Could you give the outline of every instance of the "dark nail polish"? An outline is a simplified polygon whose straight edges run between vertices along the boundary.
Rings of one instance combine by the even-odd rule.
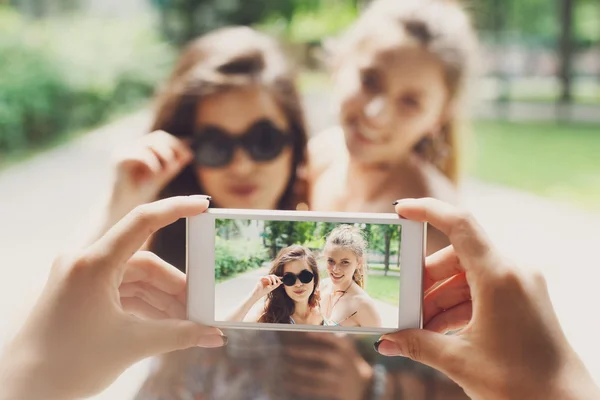
[[[225,335],[221,335],[223,342],[224,347],[226,344],[227,346],[228,341],[228,337]]]
[[[375,342],[373,346],[374,346],[374,350],[377,352],[379,352],[379,347],[383,340],[382,341],[381,339],[376,342]]]
[[[212,199],[212,197],[210,196],[206,196],[206,199],[209,201],[213,200]]]
[[[399,202],[398,200],[397,200],[392,203],[395,207]]]

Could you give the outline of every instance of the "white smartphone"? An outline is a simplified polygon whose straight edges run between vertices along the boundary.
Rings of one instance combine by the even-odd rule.
[[[379,334],[410,328],[422,328],[423,273],[425,258],[426,224],[402,219],[396,214],[210,209],[205,213],[187,219],[187,310],[189,319],[206,325],[227,328],[293,331],[318,331],[366,334]]]

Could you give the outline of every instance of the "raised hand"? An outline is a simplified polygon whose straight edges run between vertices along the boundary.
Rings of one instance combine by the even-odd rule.
[[[268,275],[260,278],[256,285],[254,289],[253,295],[257,300],[267,295],[274,290],[279,287],[282,283],[281,278],[275,275]]]

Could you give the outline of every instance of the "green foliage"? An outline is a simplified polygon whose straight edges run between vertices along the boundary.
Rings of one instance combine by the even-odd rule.
[[[162,27],[162,32],[169,41],[182,45],[196,37],[219,27],[230,25],[252,25],[266,18],[272,13],[292,14],[295,2],[275,0],[254,0],[250,1],[242,0],[154,0],[153,3],[161,15]]]
[[[46,54],[23,47],[18,43],[2,40],[0,44],[0,58],[6,61],[0,63],[0,153],[24,147],[31,143],[35,143],[46,139],[56,131],[64,130],[66,126],[68,107],[58,108],[57,104],[62,104],[68,97],[68,90],[65,86],[60,69]]]
[[[544,0],[507,0],[503,1],[497,0],[471,0],[469,4],[469,10],[472,14],[477,26],[483,33],[483,38],[488,38],[488,33],[498,28],[501,32],[501,37],[503,41],[516,43],[520,45],[542,46],[552,48],[556,46],[557,38],[560,32],[561,20],[559,13],[559,2]],[[575,40],[579,46],[585,46],[600,39],[600,30],[598,26],[598,19],[600,15],[600,8],[597,0],[582,0],[573,2],[574,12],[574,24]]]
[[[0,155],[29,148],[41,147],[66,133],[91,127],[106,120],[110,115],[125,112],[139,105],[153,93],[155,85],[164,78],[171,65],[172,54],[169,48],[164,46],[152,32],[151,20],[143,18],[134,21],[97,19],[86,17],[68,17],[40,20],[33,24],[22,18],[10,8],[0,7],[0,113]]]
[[[280,14],[273,14],[270,18],[260,25],[261,29],[280,37],[284,37],[289,41],[293,43],[308,43],[319,42],[324,38],[336,35],[340,33],[354,22],[358,16],[358,10],[356,6],[356,2],[352,0],[330,0],[328,1],[318,1],[306,2],[306,4],[297,4],[291,18],[287,18]]]
[[[376,251],[381,253],[385,252],[386,243],[389,239],[388,245],[390,246],[390,254],[396,254],[398,245],[399,235],[400,232],[398,227],[394,225],[367,225],[363,230],[365,237],[368,241],[370,250]]]
[[[600,4],[596,1],[591,1],[587,0],[577,4],[574,17],[575,23],[575,36],[585,43],[598,43],[600,40],[600,26],[598,22],[600,19]]]
[[[232,239],[238,237],[242,233],[241,229],[245,223],[246,226],[251,222],[249,221],[230,219],[217,219],[215,222],[218,237],[219,236],[225,239]]]
[[[314,239],[314,233],[317,226],[316,222],[279,221],[265,221],[264,230],[264,237],[265,245],[271,249],[271,257],[275,257],[278,248],[285,247],[295,244],[304,244]]]
[[[267,252],[260,240],[252,240],[241,239],[227,240],[217,236],[215,244],[215,279],[220,280],[242,272],[261,267],[263,263],[269,259]]]

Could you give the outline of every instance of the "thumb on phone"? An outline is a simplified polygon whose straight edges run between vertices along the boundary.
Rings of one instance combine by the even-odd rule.
[[[143,332],[136,342],[140,345],[140,352],[145,355],[161,354],[173,351],[186,349],[192,347],[202,347],[206,348],[221,347],[227,343],[227,339],[218,328],[210,327],[197,324],[191,321],[177,320],[150,320],[148,321],[140,321],[138,328],[142,328]]]
[[[402,356],[429,366],[443,372],[451,377],[452,373],[460,363],[460,356],[461,352],[456,350],[462,347],[460,344],[461,339],[453,336],[448,336],[438,333],[426,330],[416,329],[405,330],[382,336],[380,340],[375,343],[375,350],[383,355],[390,356]]]

